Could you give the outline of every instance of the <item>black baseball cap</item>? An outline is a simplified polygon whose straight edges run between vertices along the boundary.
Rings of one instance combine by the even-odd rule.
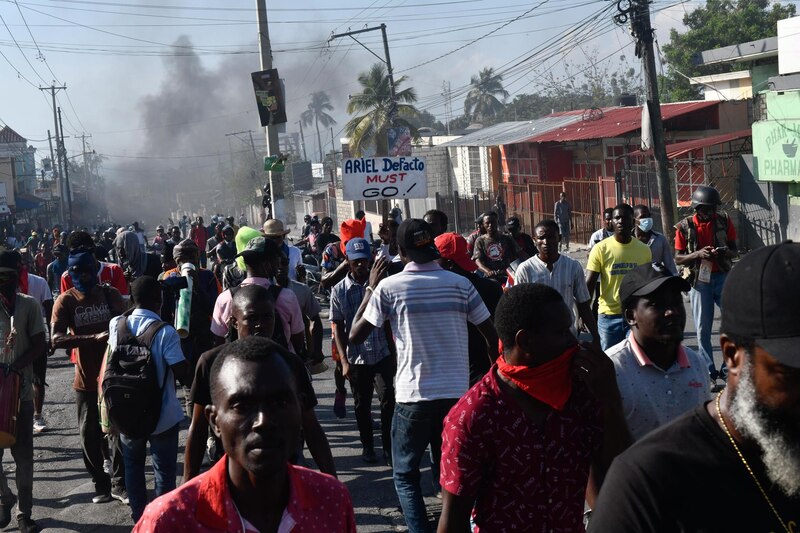
[[[672,283],[680,290],[687,293],[691,288],[688,282],[681,277],[675,275],[667,269],[663,263],[659,262],[654,262],[637,266],[628,272],[624,277],[621,283],[619,293],[620,297],[620,301],[624,303],[630,296],[646,296],[653,293],[660,288],[666,283]]]
[[[721,332],[739,337],[750,338],[782,364],[795,368],[800,368],[800,270],[800,244],[788,241],[781,244],[768,246],[756,250],[745,255],[728,274],[723,290]]]
[[[397,231],[397,240],[398,244],[405,252],[409,259],[418,263],[426,263],[434,260],[440,258],[440,254],[434,243],[433,233],[430,225],[422,219],[411,219],[403,220]]]
[[[0,272],[17,272],[21,258],[20,254],[15,250],[3,250],[0,254]]]

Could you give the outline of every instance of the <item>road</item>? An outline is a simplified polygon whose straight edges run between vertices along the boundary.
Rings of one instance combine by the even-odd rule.
[[[33,518],[48,532],[92,532],[115,533],[129,532],[132,527],[128,507],[116,501],[98,505],[92,504],[93,485],[84,468],[77,429],[77,417],[72,388],[73,366],[63,352],[59,351],[50,358],[47,380],[49,384],[44,411],[49,429],[34,436],[35,458]],[[332,412],[334,389],[332,368],[313,378],[319,401],[317,414],[330,442],[340,478],[347,486],[354,502],[358,531],[366,533],[406,531],[392,482],[391,471],[387,466],[366,464],[360,459],[361,448],[352,409],[352,398],[348,399],[346,419],[337,419]],[[697,349],[690,306],[687,302],[686,346]],[[432,490],[428,489],[426,503],[432,516],[440,511],[442,502],[432,497]],[[3,466],[13,479],[14,464],[7,451],[3,460]],[[426,464],[423,474],[423,487],[430,487],[430,471]],[[576,251],[571,256],[585,263],[586,252]],[[325,352],[330,355],[330,332],[326,329]],[[7,531],[16,531],[16,520],[12,521]],[[185,430],[180,433],[181,449],[186,434]],[[380,439],[377,433],[375,445],[379,448]],[[717,316],[714,331],[718,331],[719,321]],[[325,308],[322,321],[327,325]],[[379,413],[374,408],[375,418],[379,419]],[[313,465],[307,450],[306,459]],[[148,477],[152,490],[152,475]],[[177,470],[182,472],[182,463]]]

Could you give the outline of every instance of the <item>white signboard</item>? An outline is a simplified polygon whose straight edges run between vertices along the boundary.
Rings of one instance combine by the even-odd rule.
[[[797,53],[800,48],[800,17],[794,17],[787,19],[779,20],[777,24],[778,42],[778,60],[779,74],[784,75],[800,72],[800,54]]]
[[[366,157],[346,159],[342,161],[343,199],[347,201],[364,200],[402,199],[427,198],[427,179],[425,157]]]

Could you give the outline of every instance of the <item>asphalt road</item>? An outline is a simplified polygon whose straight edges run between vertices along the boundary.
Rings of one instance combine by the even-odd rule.
[[[83,464],[77,429],[77,416],[72,387],[73,367],[63,352],[59,351],[49,359],[48,384],[44,413],[48,426],[48,430],[34,436],[35,458],[33,518],[48,532],[91,532],[116,533],[128,532],[132,528],[128,507],[116,501],[98,505],[92,504],[93,486]],[[332,368],[313,378],[319,401],[317,413],[330,442],[340,478],[348,487],[354,504],[359,532],[406,531],[392,482],[391,471],[387,466],[365,464],[360,457],[361,449],[352,409],[352,399],[348,398],[346,419],[337,419],[332,412],[334,389]],[[431,495],[429,469],[426,464],[423,474],[423,487],[427,488],[426,502],[432,518],[441,510],[441,503]],[[687,302],[686,346],[697,348],[690,307]],[[5,452],[3,466],[12,481],[15,468],[9,452]],[[570,255],[585,263],[586,252],[577,251]],[[324,345],[326,354],[330,356],[330,338],[327,330]],[[17,531],[14,519],[6,531]],[[380,438],[376,433],[376,446],[380,457]],[[182,452],[179,458],[178,472],[182,471]],[[313,466],[310,454],[306,452],[307,461]],[[186,435],[183,430],[180,435],[182,445]],[[718,316],[713,330],[718,332]],[[380,418],[374,405],[375,419]],[[148,476],[152,490],[152,475]]]

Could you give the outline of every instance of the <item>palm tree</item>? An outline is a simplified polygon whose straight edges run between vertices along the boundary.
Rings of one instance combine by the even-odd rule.
[[[330,98],[325,91],[313,92],[311,100],[306,111],[301,114],[301,119],[304,125],[308,126],[313,123],[316,128],[320,161],[324,160],[324,153],[322,149],[320,129],[320,123],[325,129],[337,123],[335,119],[326,112],[332,111],[333,107],[330,102]]]
[[[393,125],[390,120],[390,112],[392,104],[389,78],[383,64],[375,63],[368,71],[360,73],[357,80],[362,87],[362,92],[351,96],[347,108],[349,115],[357,114],[345,125],[345,134],[349,137],[351,153],[355,156],[360,156],[366,147],[374,145],[378,155],[388,154],[387,130],[392,126],[409,128],[414,140],[419,137],[417,130],[407,119],[417,116],[418,112],[412,104],[417,100],[414,88],[396,89],[396,112]],[[405,75],[395,80],[395,87],[397,88],[408,79]]]
[[[510,95],[503,87],[502,82],[503,78],[501,74],[495,74],[494,68],[484,68],[479,72],[478,76],[472,76],[470,81],[472,87],[466,97],[464,104],[465,115],[470,115],[473,121],[479,121],[497,115],[503,108],[505,99]],[[502,96],[502,102],[497,96]]]

